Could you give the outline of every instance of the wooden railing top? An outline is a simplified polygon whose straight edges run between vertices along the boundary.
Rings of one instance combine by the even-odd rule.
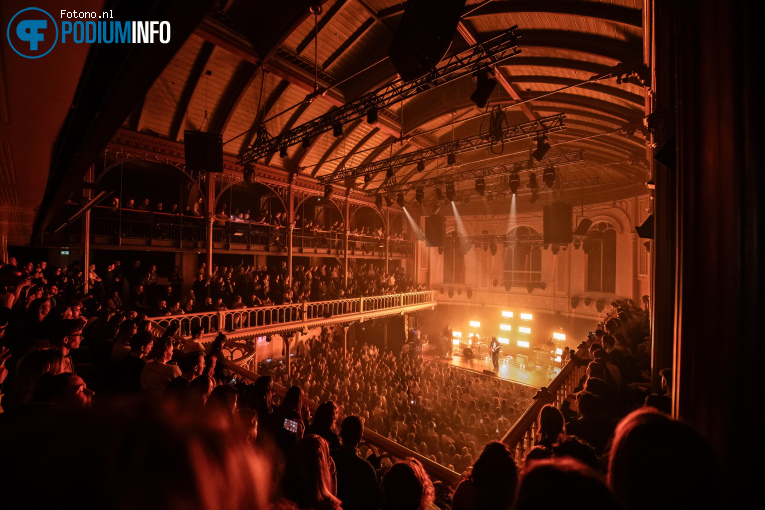
[[[460,480],[460,474],[442,465],[387,438],[365,427],[363,437],[368,443],[393,456],[399,458],[405,458],[409,457],[417,459],[431,476],[449,485],[454,485]],[[253,382],[260,376],[256,373],[246,369],[230,361],[225,361],[224,366],[241,377]],[[286,393],[287,389],[279,384],[272,383],[272,387],[275,393],[283,397]],[[314,402],[304,398],[304,403],[313,413],[319,405]]]

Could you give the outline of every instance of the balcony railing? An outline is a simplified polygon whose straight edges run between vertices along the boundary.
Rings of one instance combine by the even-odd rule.
[[[586,366],[578,366],[573,362],[568,362],[547,388],[541,388],[535,397],[532,404],[515,423],[502,439],[502,442],[506,444],[514,454],[516,462],[521,466],[525,458],[526,454],[534,445],[535,438],[539,430],[539,415],[543,407],[548,404],[553,404],[560,409],[566,397],[572,394],[579,383],[586,370]]]
[[[345,318],[351,320],[357,315],[378,312],[378,315],[385,315],[385,311],[397,312],[406,308],[415,309],[435,306],[435,298],[432,291],[417,292],[326,301],[298,303],[248,308],[153,317],[152,322],[165,329],[173,324],[177,325],[182,336],[188,336],[193,325],[199,325],[204,335],[221,331],[234,332],[256,328],[263,329],[298,329],[318,321],[326,321],[331,318],[335,321]]]

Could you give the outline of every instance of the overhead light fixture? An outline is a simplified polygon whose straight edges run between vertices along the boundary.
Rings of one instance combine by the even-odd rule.
[[[550,145],[547,136],[543,135],[536,139],[537,147],[532,153],[532,157],[537,161],[541,161],[550,149]]]
[[[449,202],[453,201],[455,197],[455,191],[454,184],[449,182],[446,186],[446,192],[445,190],[446,197]]]
[[[421,205],[424,199],[424,189],[420,187],[416,189],[415,196],[415,200]]]
[[[470,97],[471,101],[479,108],[484,108],[496,87],[497,83],[492,77],[492,72],[488,69],[482,69],[474,74],[474,76],[476,83],[476,88]]]
[[[375,200],[376,207],[379,209],[381,209],[383,204],[383,200],[381,195],[376,195]]]
[[[372,179],[372,174],[365,174],[363,178],[363,179],[365,183],[369,183]]]
[[[508,185],[510,190],[513,195],[517,195],[518,190],[520,186],[520,178],[516,170],[510,174]]]
[[[389,195],[386,195],[385,199],[388,207],[390,207],[393,205],[394,201],[394,200],[393,196]]]
[[[417,172],[423,172],[425,169],[425,163],[423,160],[419,160],[421,161],[418,161],[416,169],[417,169]]]
[[[435,190],[437,200],[440,201],[444,199],[444,195],[443,190],[439,187],[438,186]]]
[[[548,188],[553,188],[556,178],[556,171],[555,166],[551,165],[544,169],[543,177],[543,181]]]
[[[403,207],[404,205],[404,194],[403,192],[399,192],[396,197],[396,201],[399,206]]]
[[[536,172],[530,172],[528,176],[529,180],[529,184],[528,185],[530,189],[534,189],[538,188],[538,184],[537,177],[535,173]]]
[[[482,197],[485,195],[485,189],[486,185],[485,180],[484,178],[480,178],[476,180],[475,185],[475,190],[478,195]]]
[[[378,122],[378,112],[377,108],[370,108],[367,112],[367,123],[370,124],[374,124]]]
[[[281,147],[279,153],[280,158],[286,158],[288,154],[286,145],[282,146]]]
[[[327,184],[324,189],[324,197],[325,199],[329,199],[333,191],[333,189],[332,185]]]
[[[302,140],[302,147],[305,149],[311,148],[312,142],[309,136],[305,136]]]
[[[341,137],[343,134],[343,126],[341,123],[337,123],[333,125],[333,136],[337,138],[337,137]]]
[[[248,183],[254,183],[256,179],[255,178],[255,172],[253,166],[250,164],[248,164],[244,166],[243,171],[243,177],[245,182]]]
[[[447,154],[447,163],[449,166],[453,166],[456,162],[456,157],[455,153],[452,152]]]
[[[394,171],[392,167],[389,167],[386,172],[386,179],[390,179],[394,177]]]

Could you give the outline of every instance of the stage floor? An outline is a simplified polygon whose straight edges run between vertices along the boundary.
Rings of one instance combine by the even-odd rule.
[[[537,388],[547,386],[557,375],[560,371],[560,368],[555,368],[552,372],[546,367],[527,368],[518,364],[515,358],[500,358],[498,377],[503,379]],[[429,361],[447,364],[482,374],[484,369],[492,370],[491,358],[470,358],[470,359],[455,355],[451,360],[443,358],[438,358],[429,354],[424,354],[423,359]]]

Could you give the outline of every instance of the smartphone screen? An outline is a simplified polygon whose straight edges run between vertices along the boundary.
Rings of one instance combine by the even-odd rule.
[[[296,420],[285,418],[283,426],[285,430],[286,430],[292,433],[297,433],[298,429],[298,425]]]

